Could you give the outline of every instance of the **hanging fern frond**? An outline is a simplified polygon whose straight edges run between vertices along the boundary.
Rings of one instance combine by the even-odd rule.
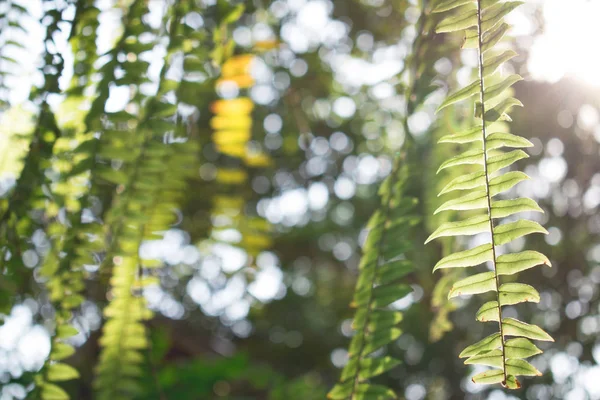
[[[102,152],[107,141],[104,136],[106,126],[114,127],[119,124],[117,113],[106,113],[104,109],[110,87],[115,81],[115,69],[120,68],[123,81],[129,76],[134,76],[130,83],[135,84],[137,79],[146,79],[134,61],[145,48],[134,37],[141,34],[139,27],[142,17],[146,12],[141,1],[133,3],[124,18],[124,31],[114,48],[104,56],[109,59],[101,68],[102,79],[97,84],[98,94],[91,104],[88,114],[70,112],[64,116],[61,125],[67,135],[56,143],[53,166],[55,179],[51,186],[52,197],[45,205],[45,214],[51,221],[48,227],[48,235],[52,243],[51,250],[45,258],[41,273],[48,280],[46,284],[50,299],[55,308],[55,331],[52,337],[50,355],[44,366],[36,376],[36,395],[42,399],[69,399],[67,393],[58,386],[48,382],[58,382],[78,378],[77,371],[60,361],[75,353],[75,349],[65,341],[79,331],[71,323],[73,311],[84,302],[85,274],[84,266],[98,263],[94,256],[104,250],[104,232],[97,215],[86,216],[86,212],[92,212],[102,163],[107,161]],[[76,54],[73,77],[64,104],[75,109],[82,109],[86,102],[85,91],[92,85],[93,61],[97,59],[96,44],[99,11],[91,0],[78,2],[73,22],[70,43]],[[127,60],[119,59],[119,54],[130,54]],[[65,218],[58,218],[62,209]],[[89,183],[95,189],[90,192]]]
[[[107,320],[104,326],[100,344],[102,348],[98,365],[95,386],[98,399],[131,399],[142,392],[140,379],[144,357],[142,351],[149,347],[145,323],[153,315],[147,307],[142,291],[146,285],[159,283],[152,270],[162,264],[157,260],[144,259],[140,254],[140,246],[143,241],[160,238],[176,220],[175,210],[185,193],[186,179],[194,172],[197,147],[191,142],[174,142],[168,138],[182,137],[177,133],[181,127],[177,122],[177,104],[169,100],[181,82],[165,78],[176,54],[182,51],[183,40],[180,29],[181,22],[188,10],[187,4],[179,4],[171,8],[169,42],[164,66],[161,73],[157,95],[147,101],[142,120],[137,128],[139,144],[132,152],[125,169],[126,181],[122,183],[107,218],[111,233],[111,241],[103,266],[112,273],[110,280],[109,304],[103,312]]]
[[[77,334],[78,330],[71,324],[73,310],[80,306],[84,301],[82,293],[85,287],[83,265],[92,263],[91,257],[86,254],[87,244],[92,243],[92,248],[97,251],[101,250],[97,245],[101,241],[93,241],[86,235],[101,233],[91,229],[92,224],[87,225],[85,233],[80,229],[83,210],[86,205],[81,176],[73,176],[70,169],[71,161],[80,161],[73,156],[72,143],[77,141],[82,133],[83,123],[83,113],[69,113],[62,121],[58,121],[63,134],[56,142],[53,153],[51,176],[55,177],[49,186],[50,197],[44,203],[45,218],[50,220],[46,232],[52,244],[40,270],[41,276],[47,279],[46,286],[50,300],[55,308],[55,331],[51,338],[51,352],[44,365],[34,378],[36,386],[30,397],[42,399],[69,399],[68,395],[57,383],[78,378],[79,374],[75,369],[62,361],[75,353],[75,348],[66,342],[69,338]],[[80,49],[85,53],[86,61],[76,60],[71,84],[67,92],[65,103],[73,106],[83,104],[83,91],[87,87],[92,70],[91,65],[96,58],[96,48],[95,44],[99,10],[89,0],[78,2],[76,14],[71,22],[70,44],[75,50]],[[58,217],[60,210],[65,210],[64,219]],[[87,34],[79,36],[83,31]]]
[[[533,200],[525,198],[506,200],[495,200],[496,196],[508,190],[527,177],[521,172],[499,172],[528,155],[521,148],[532,146],[526,139],[500,130],[500,121],[511,121],[507,113],[512,107],[522,105],[518,100],[507,95],[507,89],[522,78],[516,75],[502,78],[495,73],[502,63],[515,56],[513,51],[498,52],[494,48],[510,27],[502,18],[519,5],[519,1],[500,2],[487,0],[446,0],[438,4],[434,12],[452,11],[451,15],[442,20],[437,27],[438,32],[465,31],[464,48],[477,48],[479,76],[474,82],[451,95],[441,104],[440,109],[472,97],[477,97],[475,108],[476,125],[471,130],[441,138],[439,143],[469,144],[472,148],[442,163],[439,170],[467,165],[476,166],[474,172],[457,177],[443,189],[442,193],[461,192],[461,197],[446,201],[436,212],[449,210],[462,211],[481,211],[461,221],[444,223],[425,242],[442,237],[489,233],[491,238],[488,243],[445,257],[436,264],[433,270],[449,268],[469,268],[490,262],[493,270],[469,276],[455,283],[448,297],[496,292],[495,300],[485,303],[477,313],[477,321],[492,321],[498,324],[498,331],[477,343],[468,347],[459,356],[466,359],[465,364],[491,365],[494,369],[475,375],[472,379],[474,383],[489,384],[500,383],[511,390],[521,387],[516,376],[533,376],[542,374],[524,359],[542,352],[529,340],[552,341],[552,337],[538,327],[503,315],[503,307],[524,302],[539,302],[539,294],[533,287],[519,283],[502,283],[502,276],[511,275],[538,265],[551,265],[543,254],[531,251],[500,255],[498,247],[521,237],[534,233],[548,233],[538,222],[513,217],[516,213],[542,211]],[[511,222],[499,224],[497,220],[512,216]],[[515,149],[508,151],[499,150],[502,148]]]
[[[43,78],[42,85],[33,89],[30,95],[30,101],[38,107],[38,111],[33,130],[27,138],[29,142],[28,151],[22,163],[23,167],[14,186],[0,203],[0,237],[8,239],[0,245],[0,271],[5,282],[5,288],[14,290],[12,298],[25,291],[29,278],[27,273],[23,274],[23,255],[31,246],[30,239],[36,229],[43,227],[42,219],[35,216],[32,210],[43,210],[47,192],[48,179],[46,175],[53,153],[54,145],[62,134],[48,100],[49,96],[60,93],[58,82],[64,68],[64,61],[54,42],[55,35],[60,31],[59,24],[63,22],[62,15],[64,8],[47,10],[43,17],[47,24],[44,40],[44,49],[39,70]],[[7,27],[26,33],[19,20],[27,13],[22,6],[9,2],[4,9]],[[13,41],[12,45],[16,47],[18,43]]]
[[[408,117],[417,111],[436,88],[430,83],[438,74],[432,61],[446,56],[447,47],[442,43],[434,43],[434,28],[439,18],[430,14],[427,0],[417,2],[422,13],[414,25],[417,33],[410,53],[406,58],[404,68],[399,75],[401,83],[399,91],[404,93],[406,108],[401,118],[406,134],[406,142],[403,147],[404,154],[395,157],[393,170],[380,187],[381,204],[367,224],[368,233],[359,267],[359,275],[351,307],[357,308],[353,323],[355,333],[349,346],[349,360],[342,372],[340,382],[328,393],[328,398],[349,400],[368,399],[396,399],[396,393],[384,386],[370,383],[369,380],[397,366],[401,362],[382,353],[383,348],[403,334],[398,325],[402,320],[402,313],[388,308],[389,304],[401,299],[412,291],[409,285],[402,283],[402,278],[413,271],[413,263],[418,257],[414,251],[414,237],[410,235],[421,220],[418,216],[417,199],[411,196],[417,188],[410,183],[419,179],[421,171],[416,168],[414,159],[418,146],[413,137],[408,122]]]
[[[145,323],[152,315],[141,292],[145,286],[159,283],[153,271],[162,264],[159,260],[141,258],[139,248],[143,241],[162,238],[162,232],[166,231],[176,220],[175,210],[185,193],[186,180],[194,169],[197,148],[190,143],[163,143],[156,141],[148,145],[145,157],[138,168],[145,173],[134,184],[126,200],[127,208],[121,210],[120,215],[124,222],[117,240],[118,246],[111,260],[110,301],[104,312],[107,321],[104,326],[100,343],[102,350],[97,368],[97,377],[95,384],[99,399],[129,399],[141,392],[140,379],[144,357],[142,352],[149,347]]]
[[[409,232],[420,220],[413,213],[417,202],[415,198],[407,197],[405,192],[407,181],[411,177],[408,166],[403,157],[397,155],[393,171],[383,182],[379,191],[381,198],[381,206],[372,216],[367,226],[369,230],[363,249],[363,254],[359,267],[359,275],[353,300],[351,306],[357,309],[352,326],[356,332],[351,341],[349,349],[349,360],[342,372],[340,382],[328,393],[328,398],[337,400],[376,399],[397,399],[395,393],[387,387],[369,383],[369,379],[381,374],[397,366],[401,362],[390,356],[372,355],[399,337],[403,331],[397,326],[402,320],[402,313],[386,307],[412,292],[411,287],[400,280],[412,271],[412,264],[404,255],[412,246]]]
[[[112,271],[110,297],[110,302],[103,312],[107,319],[100,342],[102,349],[97,367],[97,374],[95,385],[98,399],[131,399],[142,392],[140,379],[145,358],[143,353],[149,346],[149,340],[144,322],[153,317],[142,294],[143,287],[158,283],[158,278],[154,276],[153,270],[163,264],[156,260],[142,258],[139,253],[139,247],[144,240],[152,240],[162,237],[159,233],[167,230],[171,225],[175,217],[174,209],[184,194],[185,181],[194,164],[196,148],[188,143],[178,143],[164,144],[156,142],[148,148],[153,155],[147,157],[140,168],[147,172],[136,185],[135,193],[131,194],[127,212],[121,216],[127,222],[120,234],[118,254],[112,257]],[[161,172],[155,170],[159,164]]]

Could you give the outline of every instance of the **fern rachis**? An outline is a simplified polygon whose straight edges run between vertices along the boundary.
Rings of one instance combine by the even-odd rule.
[[[498,332],[465,349],[459,356],[467,359],[464,363],[490,366],[496,369],[473,376],[473,382],[485,384],[500,383],[511,390],[521,386],[515,376],[541,375],[526,359],[541,352],[529,339],[551,341],[551,337],[540,328],[511,318],[503,318],[503,306],[527,302],[539,302],[539,295],[533,287],[518,283],[502,283],[500,278],[540,264],[550,265],[548,259],[540,253],[527,251],[514,254],[498,255],[498,247],[520,237],[533,233],[548,233],[536,222],[522,219],[498,225],[496,220],[522,212],[541,212],[539,206],[531,199],[494,200],[495,196],[506,191],[528,177],[519,172],[498,173],[528,155],[519,148],[529,147],[530,143],[525,139],[499,130],[503,128],[502,121],[511,119],[506,114],[512,107],[521,105],[519,101],[505,94],[509,88],[521,79],[517,74],[499,80],[495,70],[515,55],[511,50],[500,53],[493,52],[494,45],[500,41],[508,29],[502,18],[519,5],[518,1],[500,2],[485,0],[447,0],[440,3],[433,12],[456,11],[438,25],[438,32],[452,32],[466,30],[464,47],[478,48],[478,78],[471,84],[451,95],[440,106],[440,110],[450,105],[477,96],[475,117],[482,120],[474,128],[463,133],[444,137],[439,141],[444,143],[471,144],[475,147],[443,163],[440,169],[474,164],[480,171],[456,178],[445,187],[440,194],[458,191],[467,193],[457,199],[445,202],[436,212],[451,210],[467,211],[483,209],[484,215],[474,216],[462,221],[443,224],[428,238],[427,242],[440,237],[490,233],[489,243],[445,257],[435,266],[434,270],[445,268],[471,268],[486,262],[491,263],[492,271],[470,276],[455,283],[449,294],[449,298],[467,294],[479,294],[492,291],[496,293],[495,300],[485,303],[477,312],[477,320],[498,322]],[[500,151],[502,147],[518,149],[508,152]],[[506,339],[514,335],[517,339]]]

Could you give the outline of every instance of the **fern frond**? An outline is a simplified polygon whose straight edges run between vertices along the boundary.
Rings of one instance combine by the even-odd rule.
[[[431,82],[437,75],[433,61],[447,56],[447,46],[434,40],[435,32],[434,28],[439,18],[429,12],[429,1],[419,1],[420,15],[414,26],[417,33],[412,45],[412,49],[406,59],[404,68],[399,75],[402,81],[400,91],[405,94],[406,110],[401,118],[407,135],[403,150],[405,155],[396,157],[393,170],[380,187],[381,205],[371,218],[367,226],[369,230],[363,249],[363,254],[359,267],[359,276],[351,306],[358,308],[352,325],[356,332],[351,341],[349,351],[349,360],[343,371],[339,382],[327,396],[332,399],[396,399],[396,393],[384,386],[372,384],[368,380],[398,365],[399,361],[381,354],[385,346],[399,337],[403,331],[397,326],[402,320],[402,313],[390,310],[387,306],[407,295],[411,290],[409,286],[401,283],[402,279],[413,270],[412,259],[418,257],[412,252],[410,259],[405,255],[415,248],[411,229],[421,222],[416,209],[417,199],[407,195],[415,188],[409,183],[420,178],[427,179],[415,167],[414,161],[409,162],[417,153],[417,145],[413,140],[407,118],[416,112],[435,89]]]
[[[410,286],[399,282],[403,277],[412,271],[412,264],[403,255],[410,248],[409,229],[419,221],[413,214],[417,199],[406,197],[405,190],[406,182],[409,178],[408,167],[403,158],[398,156],[393,171],[383,183],[379,192],[381,199],[381,207],[370,219],[366,228],[370,229],[363,250],[363,254],[359,267],[359,275],[353,300],[351,306],[357,309],[353,323],[356,333],[352,339],[349,349],[349,360],[343,371],[339,382],[328,394],[329,399],[363,399],[370,398],[393,399],[397,398],[393,391],[383,386],[369,383],[369,379],[381,374],[398,365],[399,361],[391,357],[369,356],[374,352],[379,350],[399,337],[402,332],[398,325],[402,319],[402,313],[388,309],[388,305],[404,297],[412,291]]]
[[[45,173],[50,166],[55,143],[61,137],[62,133],[57,124],[55,116],[48,102],[48,95],[59,94],[58,81],[63,71],[64,61],[53,45],[53,36],[58,30],[57,24],[61,20],[63,9],[58,9],[43,15],[48,17],[49,22],[44,40],[46,49],[43,55],[42,65],[39,69],[43,76],[43,86],[33,89],[30,95],[30,100],[39,108],[32,133],[28,138],[29,144],[28,152],[23,161],[23,166],[15,184],[0,204],[0,236],[8,239],[3,245],[0,261],[0,267],[7,281],[18,275],[18,271],[22,266],[21,256],[29,247],[28,241],[36,228],[42,227],[42,222],[31,217],[30,211],[42,209],[47,196],[43,190],[43,186],[49,183]],[[10,3],[4,11],[12,14],[2,16],[8,19],[8,26],[25,31],[21,26],[19,21],[15,21],[15,11],[18,18],[27,12],[20,5]]]
[[[62,14],[68,9],[67,3],[47,9],[43,18],[46,29],[44,52],[42,56],[44,63],[40,69],[44,78],[44,85],[31,91],[31,100],[41,107],[28,155],[25,160],[23,170],[15,188],[17,206],[11,209],[14,215],[10,216],[11,204],[5,215],[19,221],[19,227],[27,226],[27,212],[31,209],[43,210],[46,217],[53,217],[53,211],[57,211],[58,207],[51,207],[63,197],[51,188],[53,184],[49,176],[44,176],[47,170],[54,167],[55,157],[64,132],[59,126],[54,114],[47,101],[49,95],[60,93],[58,81],[64,68],[64,62],[54,43],[55,34],[59,31],[59,24],[65,21]],[[58,386],[59,382],[75,379],[80,375],[75,369],[61,361],[73,354],[75,349],[62,341],[77,333],[77,329],[68,324],[71,310],[83,303],[83,297],[77,293],[84,288],[80,270],[59,269],[61,262],[59,255],[60,251],[53,247],[44,261],[44,265],[41,271],[44,277],[49,278],[47,285],[50,292],[50,299],[57,308],[55,318],[57,325],[56,332],[52,340],[51,353],[43,367],[34,377],[35,388],[30,397],[45,399],[68,399],[66,392]],[[44,228],[46,234],[53,240],[55,235],[63,234],[65,230],[57,224],[42,225],[37,225]],[[30,237],[32,226],[18,232],[19,240]],[[13,258],[20,256],[20,252],[15,252]]]
[[[120,215],[124,222],[117,239],[118,246],[112,258],[111,299],[103,314],[107,319],[100,342],[102,349],[98,365],[95,385],[99,399],[129,399],[139,391],[141,369],[144,358],[142,352],[148,348],[147,330],[144,324],[152,315],[142,295],[143,287],[159,283],[153,272],[156,267],[161,265],[160,261],[140,258],[139,247],[143,241],[163,237],[160,233],[166,231],[176,219],[174,210],[184,195],[185,181],[193,169],[196,147],[189,143],[177,143],[165,144],[154,141],[139,168],[145,172],[133,186],[127,197],[127,207]],[[149,169],[155,169],[157,164],[161,166],[159,171],[150,172]]]
[[[96,265],[95,255],[104,250],[104,232],[95,219],[88,221],[84,213],[90,210],[96,192],[87,190],[87,184],[92,183],[94,188],[102,171],[97,167],[104,161],[98,156],[104,148],[102,136],[98,137],[95,132],[104,130],[103,124],[112,122],[111,116],[103,111],[110,85],[115,81],[115,67],[121,67],[125,76],[133,74],[143,77],[135,68],[118,60],[118,54],[124,51],[137,56],[141,49],[135,48],[136,43],[131,34],[144,12],[140,2],[134,2],[124,20],[124,31],[114,48],[106,55],[109,61],[101,68],[102,78],[98,84],[98,95],[91,104],[91,110],[87,114],[69,113],[62,124],[67,134],[65,138],[58,141],[55,149],[53,166],[56,179],[51,186],[52,198],[46,205],[46,216],[54,219],[48,227],[48,235],[52,242],[51,250],[45,259],[40,273],[49,280],[46,285],[52,302],[56,309],[55,332],[52,338],[50,355],[42,369],[36,377],[37,388],[41,399],[60,398],[68,399],[68,395],[58,386],[49,384],[52,380],[66,380],[66,377],[56,379],[55,368],[66,369],[60,361],[74,352],[74,348],[64,341],[79,332],[70,323],[73,310],[83,303],[84,280],[85,276],[84,265]],[[82,51],[86,56],[84,60],[75,58],[74,75],[64,103],[75,108],[83,108],[85,91],[92,83],[90,77],[94,71],[92,65],[97,56],[95,42],[99,11],[92,0],[77,2],[76,12],[72,24],[70,42],[78,55]],[[57,218],[60,209],[65,211],[66,219]],[[78,374],[70,373],[68,379],[75,379]],[[79,143],[74,149],[72,143]]]
[[[511,121],[507,113],[513,106],[522,106],[519,101],[507,95],[510,87],[521,79],[517,74],[501,78],[495,72],[502,63],[515,56],[513,51],[500,53],[493,51],[494,45],[500,41],[509,28],[502,18],[522,3],[518,1],[499,2],[484,0],[448,0],[440,3],[433,12],[454,11],[437,25],[438,32],[465,32],[464,47],[477,48],[479,77],[473,83],[449,96],[439,109],[476,96],[475,118],[479,120],[474,127],[464,133],[442,137],[441,142],[476,146],[442,163],[440,170],[467,165],[476,165],[476,172],[456,178],[445,187],[440,194],[460,192],[462,197],[445,202],[436,212],[449,210],[472,211],[483,210],[485,214],[474,215],[464,220],[442,224],[426,241],[447,236],[458,236],[488,233],[491,237],[490,242],[472,249],[449,255],[440,261],[433,269],[470,268],[491,261],[492,271],[472,275],[456,282],[450,291],[449,297],[495,292],[496,300],[485,303],[477,313],[477,321],[495,321],[498,325],[498,332],[467,348],[459,356],[466,359],[465,364],[487,365],[496,369],[475,375],[472,381],[484,384],[500,383],[511,390],[521,386],[516,376],[533,376],[541,374],[524,359],[542,352],[527,339],[552,341],[551,337],[539,327],[503,316],[503,306],[526,302],[539,302],[539,295],[533,287],[518,283],[502,283],[500,276],[513,274],[540,264],[550,265],[548,259],[539,253],[527,251],[515,254],[499,255],[497,247],[532,233],[548,233],[537,222],[522,219],[502,224],[497,220],[521,212],[541,212],[541,208],[531,199],[495,200],[496,196],[507,191],[528,177],[520,172],[500,172],[528,155],[520,149],[531,146],[525,138],[496,130],[501,121]],[[508,340],[508,335],[518,338]],[[505,151],[501,148],[517,150]]]
[[[165,142],[164,137],[177,137],[180,127],[177,123],[177,104],[169,101],[169,93],[176,91],[181,82],[166,80],[166,73],[172,64],[174,55],[182,50],[181,21],[188,10],[186,4],[180,4],[171,9],[170,38],[156,96],[148,100],[142,119],[138,126],[138,147],[136,151],[128,147],[132,154],[126,161],[124,174],[125,180],[120,187],[107,218],[112,236],[103,267],[112,272],[111,280],[110,301],[103,314],[107,318],[100,343],[102,347],[95,384],[98,399],[128,399],[140,393],[141,389],[139,379],[144,358],[142,351],[148,348],[148,339],[144,322],[152,316],[141,293],[144,287],[158,282],[152,270],[162,264],[156,260],[147,260],[140,257],[139,250],[142,241],[159,238],[176,220],[175,210],[185,192],[186,180],[194,169],[196,146],[191,142]]]

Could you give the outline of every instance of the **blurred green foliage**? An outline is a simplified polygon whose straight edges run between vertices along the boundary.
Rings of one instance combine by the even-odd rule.
[[[473,106],[456,105],[434,114],[450,89],[466,86],[477,74],[468,52],[461,54],[462,36],[435,34],[440,15],[427,12],[436,2],[411,0],[141,1],[50,0],[0,1],[0,300],[1,310],[0,381],[2,398],[221,399],[322,400],[338,380],[348,359],[355,286],[369,218],[380,207],[379,186],[389,177],[398,153],[410,159],[402,195],[419,200],[413,213],[420,219],[406,239],[414,271],[401,279],[413,292],[391,306],[403,314],[402,333],[377,354],[402,361],[372,381],[407,399],[597,398],[600,260],[598,93],[569,79],[553,83],[531,80],[526,72],[530,37],[505,42],[522,54],[504,67],[527,78],[514,86],[514,95],[526,106],[512,113],[511,131],[532,141],[531,157],[515,164],[533,178],[510,192],[537,200],[546,213],[540,220],[550,235],[519,240],[509,251],[524,248],[545,252],[554,267],[524,272],[519,279],[538,288],[541,303],[507,307],[507,315],[539,325],[557,340],[531,361],[545,376],[522,381],[522,389],[506,395],[470,384],[474,370],[457,357],[462,349],[494,331],[473,319],[481,302],[467,298],[447,300],[446,293],[461,273],[431,274],[436,261],[467,246],[465,241],[449,239],[425,247],[422,242],[442,223],[457,219],[456,214],[431,216],[441,203],[436,193],[455,177],[453,171],[434,174],[442,162],[459,153],[458,146],[436,146],[440,137],[464,130],[472,119]],[[247,97],[251,109],[219,116],[213,105]],[[233,151],[223,151],[214,133],[221,130],[244,138]],[[533,37],[543,21],[533,4],[517,15],[531,24]],[[246,74],[226,76],[228,60],[253,59]]]

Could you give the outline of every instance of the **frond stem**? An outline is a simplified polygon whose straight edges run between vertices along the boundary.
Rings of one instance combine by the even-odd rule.
[[[477,0],[477,19],[478,41],[478,66],[480,82],[480,99],[481,105],[483,154],[484,160],[484,173],[486,181],[485,187],[487,203],[487,211],[489,219],[489,223],[491,239],[493,270],[495,279],[496,289],[496,293],[498,308],[498,319],[502,351],[502,357],[503,387],[507,381],[506,364],[505,339],[503,334],[502,311],[502,307],[500,303],[500,280],[497,271],[497,261],[496,248],[494,236],[494,221],[492,215],[492,211],[490,189],[490,178],[488,170],[487,143],[486,123],[485,118],[485,95],[483,63],[483,54],[482,9],[481,0]]]

